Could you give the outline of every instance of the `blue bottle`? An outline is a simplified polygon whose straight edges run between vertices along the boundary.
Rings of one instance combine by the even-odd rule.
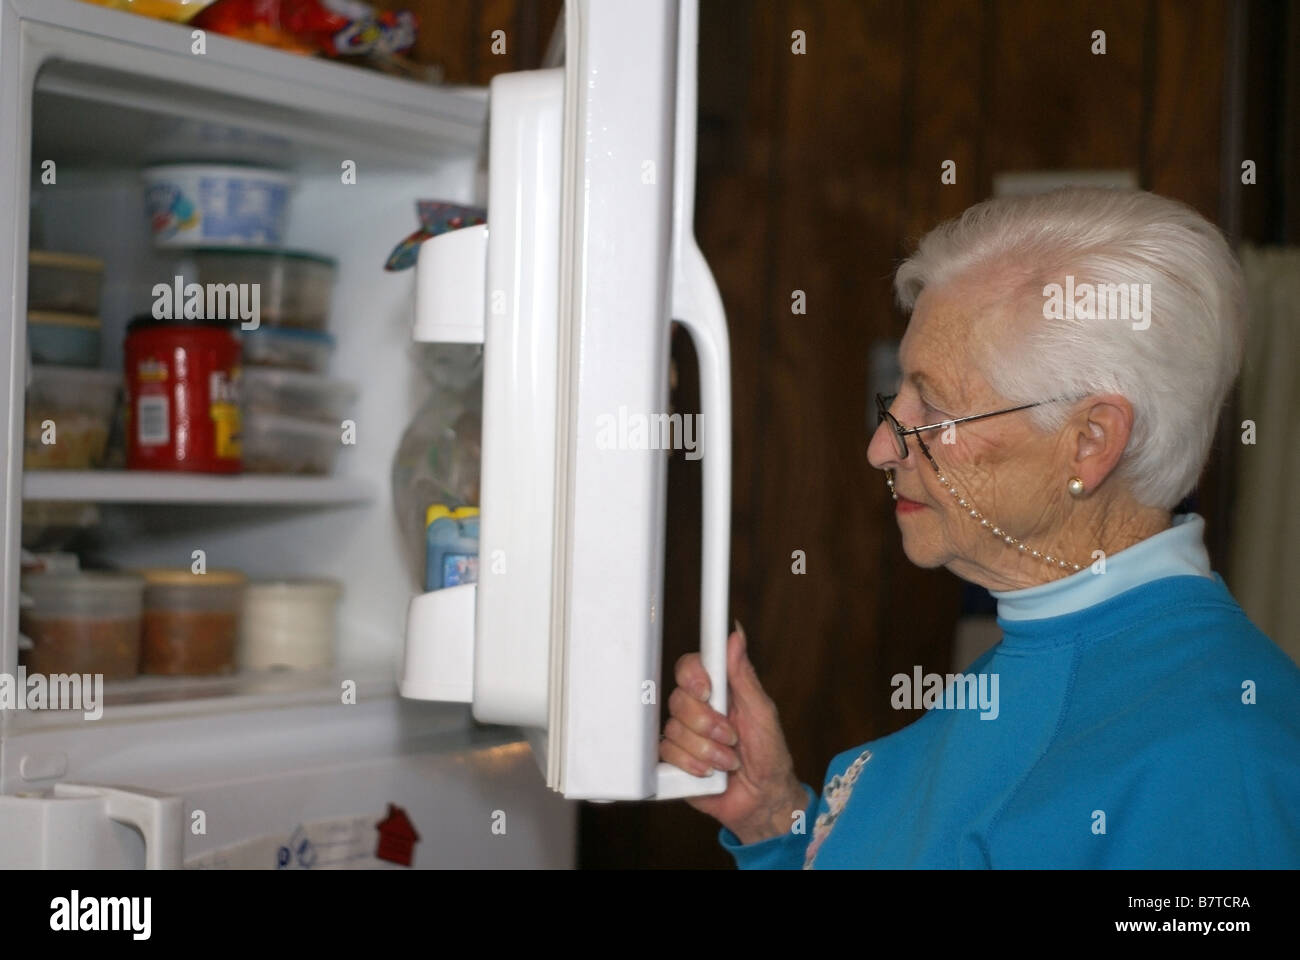
[[[479,511],[477,507],[464,507],[452,508],[444,504],[434,504],[426,510],[426,556],[425,589],[429,591],[470,583],[476,583],[478,578]]]

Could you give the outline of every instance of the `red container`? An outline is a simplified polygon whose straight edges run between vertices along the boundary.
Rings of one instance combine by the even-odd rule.
[[[234,323],[199,320],[158,320],[148,315],[138,317],[128,326],[125,349],[127,399],[127,465],[129,469],[235,473],[241,470],[239,381],[242,352]]]

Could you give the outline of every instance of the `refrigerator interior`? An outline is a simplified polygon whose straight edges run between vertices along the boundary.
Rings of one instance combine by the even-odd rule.
[[[337,343],[329,374],[358,384],[354,445],[343,447],[329,479],[237,478],[17,471],[22,493],[10,482],[6,506],[11,523],[21,516],[18,500],[97,501],[102,522],[78,544],[92,560],[119,567],[184,566],[202,549],[209,569],[235,568],[254,578],[329,577],[343,583],[335,667],[315,671],[240,674],[217,678],[142,678],[108,684],[104,720],[44,710],[0,713],[0,794],[45,790],[58,780],[123,784],[182,793],[188,814],[204,809],[208,832],[185,831],[185,858],[192,866],[238,863],[220,850],[259,837],[279,838],[314,820],[328,833],[349,817],[378,818],[387,802],[399,802],[426,836],[422,865],[570,865],[573,857],[574,808],[547,790],[517,729],[476,725],[466,706],[402,701],[395,688],[408,600],[418,587],[401,547],[390,482],[393,454],[426,389],[414,361],[411,331],[414,272],[385,273],[382,264],[393,246],[417,227],[416,199],[482,202],[478,165],[486,115],[486,91],[430,88],[211,37],[207,62],[177,75],[172,27],[57,1],[42,10],[89,28],[111,28],[120,47],[52,26],[47,41],[64,51],[41,65],[18,110],[5,112],[6,138],[31,154],[8,159],[31,183],[15,210],[15,293],[22,292],[26,270],[24,224],[28,199],[41,248],[95,255],[104,260],[102,368],[120,371],[126,322],[150,307],[153,284],[169,282],[187,263],[150,242],[139,169],[170,159],[262,163],[290,170],[295,180],[284,247],[330,256],[338,262],[329,323]],[[13,674],[17,665],[17,605],[6,603],[0,669]],[[23,397],[24,336],[11,333],[13,397]],[[141,840],[128,828],[114,825],[126,862],[136,862]],[[23,407],[11,406],[10,437],[21,436]],[[17,568],[9,562],[5,596],[17,600]],[[24,297],[14,296],[13,324],[25,322]],[[512,817],[509,832],[491,830],[497,813]],[[41,182],[47,159],[56,161],[56,183]],[[344,685],[355,684],[356,704],[342,702]]]

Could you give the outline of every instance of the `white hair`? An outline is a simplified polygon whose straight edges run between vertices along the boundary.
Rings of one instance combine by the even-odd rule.
[[[895,287],[899,304],[910,313],[923,289],[957,278],[1007,285],[1004,299],[1020,307],[1015,327],[992,338],[975,334],[979,354],[972,359],[994,389],[1015,404],[1110,393],[1126,397],[1134,411],[1133,429],[1116,473],[1143,504],[1171,509],[1195,486],[1207,458],[1220,415],[1241,364],[1245,324],[1245,301],[1240,266],[1219,230],[1189,206],[1145,191],[1066,187],[1049,193],[984,201],[931,231],[896,272]],[[1047,317],[1048,284],[1064,284],[1068,274],[1075,284],[1148,284],[1149,327],[1140,330],[1130,317],[1082,320]],[[1050,403],[1030,410],[1039,429],[1059,430],[1069,412],[1068,404]]]

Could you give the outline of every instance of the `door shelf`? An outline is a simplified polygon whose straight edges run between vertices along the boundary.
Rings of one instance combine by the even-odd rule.
[[[320,505],[362,503],[374,500],[373,484],[361,477],[314,477],[255,475],[224,476],[140,471],[94,471],[48,470],[26,472],[23,481],[23,499],[37,501],[84,501],[101,503],[172,504]]]

